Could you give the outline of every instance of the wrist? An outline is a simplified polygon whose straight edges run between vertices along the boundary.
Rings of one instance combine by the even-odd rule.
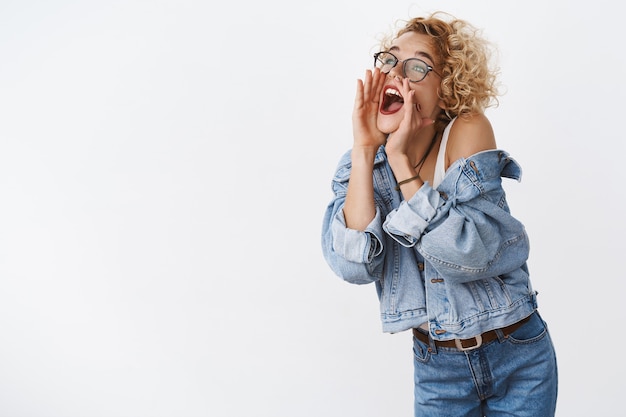
[[[423,186],[423,181],[420,176],[421,175],[417,174],[413,176],[403,180],[399,181],[395,187],[395,191],[400,191],[402,186],[407,185],[412,182],[416,182],[420,188],[422,184]]]
[[[398,170],[410,170],[414,167],[407,154],[387,152],[387,158],[391,167]]]
[[[373,162],[378,151],[378,147],[368,146],[357,146],[352,148],[351,153],[351,160],[353,165],[363,162],[368,163],[373,163]]]

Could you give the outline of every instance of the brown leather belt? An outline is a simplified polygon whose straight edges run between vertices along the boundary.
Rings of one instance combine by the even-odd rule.
[[[464,351],[475,349],[479,347],[483,344],[498,339],[497,330],[491,330],[475,337],[467,339],[456,339],[443,341],[433,340],[436,347],[440,347],[455,348],[459,350]],[[506,337],[519,328],[528,321],[532,315],[531,315],[509,326],[499,329],[503,334]],[[415,328],[413,328],[413,335],[419,340],[426,344],[430,344],[429,337],[426,333]]]

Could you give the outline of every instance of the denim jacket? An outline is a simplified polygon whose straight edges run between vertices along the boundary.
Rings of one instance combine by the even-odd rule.
[[[488,150],[456,161],[449,167],[440,185],[434,190],[427,181],[408,202],[394,189],[397,184],[382,146],[376,155],[373,176],[375,193],[376,215],[364,231],[347,229],[343,209],[351,167],[350,151],[340,160],[332,182],[334,197],[326,209],[322,231],[322,250],[327,263],[338,276],[351,283],[360,284],[375,283],[379,300],[383,331],[394,333],[417,327],[427,322],[431,337],[438,340],[473,337],[486,331],[510,325],[530,315],[537,308],[536,295],[531,286],[526,260],[529,254],[529,241],[523,224],[510,215],[500,177],[521,180],[521,167],[504,150]]]

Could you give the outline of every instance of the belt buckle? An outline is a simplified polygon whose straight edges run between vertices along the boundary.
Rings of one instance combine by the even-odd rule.
[[[468,347],[464,347],[461,342],[461,339],[454,339],[455,344],[457,349],[461,351],[470,351],[479,348],[482,344],[482,335],[478,335],[472,338],[476,340],[476,344],[473,345]],[[470,339],[465,339],[468,340]]]

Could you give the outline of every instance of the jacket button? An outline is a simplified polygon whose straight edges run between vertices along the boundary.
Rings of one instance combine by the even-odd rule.
[[[431,279],[431,283],[439,283],[444,282],[444,280],[440,278],[435,278],[437,279]]]
[[[433,332],[437,335],[440,335],[446,333],[446,330],[442,329],[438,329]]]
[[[421,263],[421,262],[417,264],[418,269],[419,271],[423,271],[424,269],[424,263]]]

